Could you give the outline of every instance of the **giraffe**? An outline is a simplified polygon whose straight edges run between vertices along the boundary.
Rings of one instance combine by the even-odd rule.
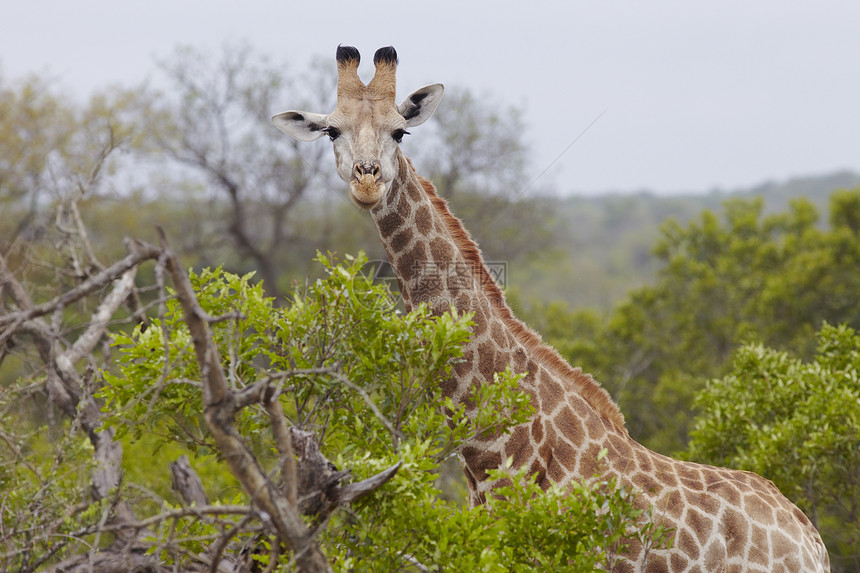
[[[451,377],[442,382],[442,391],[457,403],[464,401],[470,415],[468,397],[475,387],[493,383],[493,375],[509,366],[524,376],[519,383],[536,410],[531,419],[506,433],[474,439],[459,452],[473,506],[483,503],[495,485],[486,473],[511,458],[515,468],[526,466],[545,489],[554,483],[562,486],[600,474],[637,489],[642,507],[652,507],[657,520],[672,530],[672,547],[648,554],[646,571],[829,571],[829,556],[812,522],[769,481],[755,474],[675,460],[648,450],[628,436],[623,415],[607,393],[591,376],[572,366],[512,314],[499,287],[494,283],[476,244],[431,183],[420,176],[398,147],[408,128],[425,123],[440,103],[444,86],[435,83],[416,90],[397,106],[395,99],[396,51],[391,47],[379,49],[374,55],[375,75],[366,86],[358,76],[359,51],[352,47],[337,47],[338,82],[336,108],[330,115],[291,110],[272,117],[275,127],[304,142],[327,135],[332,139],[338,175],[348,184],[352,202],[370,212],[394,271],[407,309],[424,302],[437,314],[451,309],[474,313],[470,342],[464,347],[463,361],[454,365]],[[642,571],[646,548],[634,542],[620,561],[615,571]],[[598,462],[600,451],[607,451],[603,462]]]

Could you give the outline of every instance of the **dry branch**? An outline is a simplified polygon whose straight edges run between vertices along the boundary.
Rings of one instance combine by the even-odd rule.
[[[169,464],[169,469],[172,477],[171,486],[180,496],[186,505],[195,505],[199,507],[209,505],[209,500],[201,480],[190,464],[188,457],[184,455],[178,458],[177,461]]]
[[[211,336],[205,313],[199,305],[187,275],[182,269],[162,233],[162,245],[166,255],[167,269],[170,274],[190,332],[202,375],[205,414],[205,420],[219,450],[229,465],[233,474],[258,506],[268,514],[279,539],[294,552],[296,564],[299,570],[307,573],[330,572],[331,568],[321,550],[293,504],[270,481],[234,426],[235,416],[237,410],[233,394],[229,389],[221,365],[220,354]]]
[[[12,307],[19,309],[0,317],[0,345],[17,334],[29,334],[45,367],[47,392],[50,400],[64,413],[83,429],[92,444],[96,463],[90,479],[91,499],[106,500],[117,491],[121,481],[122,446],[114,438],[114,431],[102,429],[100,409],[92,395],[90,386],[91,364],[81,374],[77,364],[90,356],[93,349],[105,334],[112,316],[134,291],[134,279],[137,267],[144,261],[156,258],[161,249],[145,245],[137,245],[127,257],[96,274],[86,281],[43,304],[35,305],[26,289],[9,269],[4,258],[0,254],[0,281]],[[129,531],[125,529],[117,534],[113,549],[81,556],[78,563],[93,570],[109,570],[152,563],[151,558],[136,554],[139,548],[134,542],[141,530]],[[86,328],[73,344],[69,344],[62,337],[62,311],[71,304],[111,284],[112,289],[92,314]],[[122,525],[136,520],[130,505],[122,499],[114,499],[107,507],[95,538],[109,525]],[[76,570],[73,562],[67,562],[67,570]],[[44,317],[52,312],[51,323]]]
[[[6,266],[5,259],[0,254],[0,284],[8,282],[13,286],[12,297],[22,310],[0,316],[0,327],[46,315],[66,306],[92,293],[110,283],[131,269],[136,267],[146,260],[155,259],[161,254],[161,250],[156,247],[143,243],[136,243],[131,253],[124,258],[94,275],[76,287],[67,291],[50,301],[37,305],[33,305],[24,289],[11,274]]]

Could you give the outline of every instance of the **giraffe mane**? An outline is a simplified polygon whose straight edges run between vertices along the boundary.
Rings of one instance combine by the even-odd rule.
[[[412,173],[421,184],[435,210],[439,213],[463,256],[479,276],[479,284],[483,285],[484,292],[498,312],[503,321],[519,342],[542,364],[562,376],[564,380],[572,382],[579,394],[602,416],[621,431],[627,433],[623,414],[605,389],[589,374],[582,372],[581,368],[573,367],[552,347],[544,343],[540,335],[516,318],[506,302],[504,294],[494,280],[484,264],[480,249],[460,220],[451,213],[446,199],[440,196],[432,183],[418,174],[408,158],[406,160]]]

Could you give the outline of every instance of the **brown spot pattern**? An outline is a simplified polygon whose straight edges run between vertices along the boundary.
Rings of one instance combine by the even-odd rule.
[[[543,423],[540,418],[535,418],[534,422],[532,423],[531,430],[532,437],[535,443],[541,443],[543,439],[544,433],[543,427]]]
[[[581,423],[576,417],[573,412],[569,407],[565,406],[555,417],[555,426],[563,436],[573,444],[578,445],[584,443],[584,429]]]
[[[528,430],[526,426],[518,426],[512,433],[505,449],[505,453],[507,457],[513,456],[513,463],[514,467],[520,467],[527,460],[531,453],[532,449],[529,438]]]
[[[601,449],[599,445],[595,444],[591,444],[587,450],[583,452],[579,462],[578,473],[584,477],[590,477],[596,475],[597,473],[599,463],[597,459]]]
[[[494,368],[495,372],[504,372],[508,365],[508,355],[503,352],[497,352],[495,358],[495,363]]]
[[[771,505],[768,505],[762,498],[757,495],[753,495],[744,497],[744,510],[750,515],[754,516],[763,523],[769,525],[775,522],[774,514]]]
[[[747,557],[748,562],[754,563],[766,566],[769,562],[769,554],[767,542],[767,532],[764,528],[753,526],[750,542],[751,543]]]
[[[635,486],[644,492],[655,492],[657,489],[659,484],[650,474],[640,473],[635,474],[631,480]]]
[[[780,559],[792,552],[793,545],[790,539],[778,531],[772,531],[771,535],[772,553],[775,558]]]
[[[556,482],[561,482],[565,478],[568,473],[568,471],[554,456],[548,465],[547,473],[550,478],[551,479]]]
[[[443,379],[441,383],[441,388],[442,392],[445,397],[452,397],[454,394],[458,386],[457,381],[454,377],[448,377]]]
[[[501,464],[501,457],[499,453],[495,452],[490,452],[470,447],[466,447],[463,451],[463,457],[467,465],[473,473],[478,481],[483,481],[487,476],[487,469],[497,469]]]
[[[739,512],[733,509],[728,509],[723,519],[723,524],[727,545],[727,552],[732,555],[742,554],[743,551],[747,544],[748,528],[745,517]]]
[[[416,211],[415,218],[415,228],[417,232],[423,235],[427,235],[432,229],[432,220],[428,206],[422,206]]]
[[[426,248],[423,243],[417,242],[410,250],[403,254],[401,258],[397,261],[396,268],[405,282],[410,283],[414,280],[423,269],[422,265],[426,258]]]
[[[472,328],[472,332],[476,337],[482,335],[486,331],[487,327],[487,319],[485,314],[482,309],[470,309],[475,311],[474,315],[472,319],[474,325]]]
[[[565,467],[567,471],[566,473],[574,470],[576,466],[576,452],[566,440],[557,440],[555,443],[553,460],[559,463]]]
[[[716,515],[719,509],[719,502],[713,497],[705,493],[695,493],[688,496],[688,502],[692,505],[702,510],[706,515]]]
[[[713,526],[713,522],[708,517],[693,509],[688,508],[686,520],[690,528],[696,535],[700,543],[704,545],[710,536]]]
[[[718,571],[722,568],[720,566],[725,560],[725,551],[715,543],[711,543],[704,557],[704,566],[707,571]]]
[[[454,371],[457,376],[463,378],[471,372],[474,366],[473,363],[473,352],[469,350],[463,354],[460,362],[454,363],[453,368]]]
[[[673,553],[670,558],[670,562],[673,570],[678,571],[684,570],[688,564],[688,560],[683,556],[677,553]]]
[[[439,269],[446,268],[452,264],[454,260],[454,251],[447,241],[440,238],[437,238],[430,241],[430,251],[432,260],[436,262]]]
[[[405,194],[401,193],[399,196],[399,201],[397,207],[397,211],[404,219],[408,218],[411,213],[411,206],[408,198]]]
[[[547,377],[543,381],[538,390],[541,403],[540,405],[541,411],[548,414],[554,411],[558,405],[564,400],[564,392],[562,386]],[[562,416],[568,419],[577,417],[569,408],[565,408],[565,412]],[[567,434],[563,426],[558,427],[566,436]],[[577,424],[581,424],[577,419]]]
[[[412,239],[413,234],[411,229],[407,228],[402,231],[398,233],[391,239],[391,243],[393,247],[399,251],[407,247]]]
[[[415,203],[419,202],[422,198],[420,189],[418,185],[413,184],[409,184],[406,188],[408,194],[410,199]]]
[[[387,238],[399,229],[403,224],[404,220],[398,212],[394,211],[382,217],[378,221],[378,225],[379,231],[383,239]]]
[[[683,513],[684,505],[680,492],[672,491],[666,496],[665,501],[661,502],[657,507],[661,509],[672,518],[680,518]]]
[[[526,353],[523,348],[519,347],[514,352],[512,361],[514,366],[518,372],[522,372],[524,370],[526,362]]]
[[[490,342],[486,342],[479,345],[478,350],[478,368],[483,378],[489,382],[493,382],[493,378],[495,363],[495,348]]]
[[[691,559],[695,561],[699,559],[700,553],[700,546],[697,540],[692,536],[690,532],[685,529],[681,529],[677,536],[679,548]]]

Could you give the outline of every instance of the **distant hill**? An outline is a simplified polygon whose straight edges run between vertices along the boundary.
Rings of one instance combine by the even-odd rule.
[[[651,251],[660,234],[660,227],[668,219],[673,218],[683,224],[700,215],[705,209],[720,212],[725,199],[761,196],[764,200],[766,213],[785,211],[792,199],[806,197],[818,208],[823,222],[827,221],[829,196],[834,190],[860,187],[860,174],[844,171],[825,175],[792,178],[783,182],[767,182],[748,189],[716,190],[701,194],[663,195],[650,192],[622,193],[597,196],[574,196],[547,200],[553,203],[553,251],[543,256],[509,262],[509,284],[522,299],[563,300],[576,307],[590,307],[607,310],[632,289],[652,281],[658,262],[651,256]]]
[[[724,194],[722,198],[737,196],[760,196],[765,199],[765,213],[784,211],[791,200],[800,197],[806,197],[818,208],[823,217],[828,212],[829,196],[834,190],[860,187],[860,174],[848,171],[841,171],[835,173],[823,175],[792,178],[784,182],[777,182],[769,181],[749,189],[741,189]]]

